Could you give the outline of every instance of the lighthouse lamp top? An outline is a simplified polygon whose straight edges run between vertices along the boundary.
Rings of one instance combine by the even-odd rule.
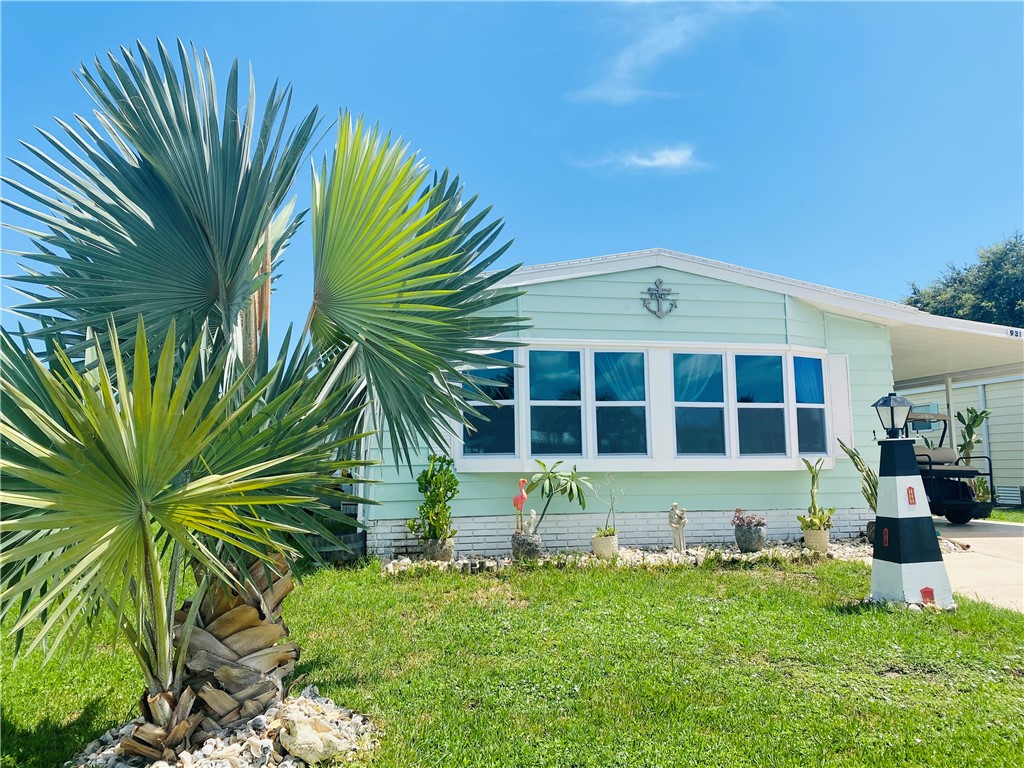
[[[872,406],[876,411],[888,438],[893,439],[898,438],[904,427],[912,408],[912,403],[908,399],[894,393],[890,393],[875,402]]]

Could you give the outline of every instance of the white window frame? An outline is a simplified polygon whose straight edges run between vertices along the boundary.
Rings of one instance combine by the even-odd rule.
[[[711,459],[720,460],[730,458],[733,454],[733,446],[737,444],[731,428],[733,420],[730,415],[729,396],[732,380],[730,361],[727,352],[714,353],[709,351],[701,352],[672,350],[669,359],[672,393],[672,421],[673,456],[678,460]],[[674,356],[678,354],[705,355],[717,357],[721,360],[722,373],[723,398],[721,402],[702,402],[680,401],[675,399],[675,377]],[[720,409],[723,413],[723,428],[724,454],[678,454],[678,444],[676,432],[676,409],[681,408],[699,408]]]
[[[830,447],[833,443],[833,431],[829,395],[828,359],[821,355],[815,355],[793,352],[790,356],[788,367],[791,381],[790,385],[791,389],[787,391],[787,397],[791,397],[792,406],[791,410],[792,438],[791,453],[797,457],[828,458],[831,454]],[[795,357],[820,359],[823,393],[823,403],[797,403],[796,395]],[[824,411],[825,441],[826,451],[822,453],[799,453],[799,444],[798,411],[802,409],[815,409]]]
[[[525,412],[526,430],[523,436],[523,450],[533,458],[538,458],[545,462],[557,460],[561,458],[567,461],[586,457],[589,443],[588,422],[587,396],[589,379],[586,362],[588,355],[580,347],[539,348],[532,345],[525,348],[523,356],[526,364],[522,370],[526,388],[526,407]],[[535,400],[530,386],[529,375],[529,355],[531,351],[574,353],[579,354],[580,372],[580,397],[579,401],[563,400]],[[578,407],[580,411],[581,427],[581,454],[532,454],[531,416],[533,407]]]
[[[517,455],[462,455],[461,430],[455,430],[450,445],[459,472],[479,472],[522,473],[535,471],[536,464],[530,450],[530,406],[535,405],[567,405],[575,401],[531,401],[529,390],[529,350],[580,352],[581,359],[581,392],[583,455],[541,455],[536,457],[549,464],[559,459],[586,472],[663,472],[806,471],[798,451],[797,409],[793,363],[794,356],[821,358],[826,418],[827,454],[804,454],[809,457],[824,458],[823,469],[835,468],[834,434],[836,413],[832,400],[828,351],[817,347],[771,344],[644,342],[550,339],[519,339],[529,345],[515,349],[514,358],[518,366],[515,379],[516,435]],[[647,438],[648,455],[598,455],[596,449],[596,400],[594,390],[593,352],[644,352]],[[722,355],[723,361],[723,382],[725,402],[726,455],[676,455],[675,408],[672,355],[677,353]],[[784,404],[747,404],[743,407],[772,407],[784,409],[788,455],[740,455],[735,380],[735,355],[778,355],[783,358]],[[799,407],[822,407],[817,404],[803,404]]]
[[[518,459],[522,454],[521,442],[520,413],[522,409],[519,397],[523,368],[519,367],[522,348],[511,348],[513,359],[511,364],[513,372],[513,400],[495,400],[494,404],[504,407],[512,406],[514,415],[514,452],[510,454],[480,454],[474,453],[464,455],[469,459],[482,458],[500,460]],[[463,443],[464,425],[457,425],[457,432],[458,456],[463,457]],[[496,353],[505,351],[509,348],[496,349]],[[507,366],[486,366],[492,368],[506,367]],[[481,368],[474,368],[473,370],[484,370]],[[454,452],[448,455],[456,455]],[[481,406],[487,407],[486,403]]]
[[[597,349],[591,348],[587,349],[585,355],[588,372],[587,380],[589,384],[584,391],[589,403],[587,413],[592,428],[585,457],[589,459],[642,460],[652,458],[651,411],[649,353],[647,349],[634,347],[618,349],[606,348]],[[638,353],[642,355],[643,365],[645,399],[641,401],[596,401],[596,368],[595,355],[599,353]],[[599,453],[598,448],[597,423],[597,410],[602,408],[629,407],[642,406],[645,410],[645,442],[648,450],[642,454],[635,453],[623,454]]]

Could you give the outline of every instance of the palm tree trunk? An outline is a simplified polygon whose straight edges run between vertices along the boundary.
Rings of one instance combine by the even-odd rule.
[[[218,729],[250,719],[265,711],[272,702],[284,700],[284,678],[292,672],[299,655],[298,645],[288,640],[288,631],[280,616],[282,600],[294,589],[294,579],[283,558],[275,558],[269,578],[264,564],[258,561],[248,568],[251,581],[249,590],[241,594],[220,583],[212,584],[201,601],[185,654],[182,678],[176,682],[182,693],[176,697],[171,690],[154,695],[142,694],[140,709],[146,721],[121,742],[126,753],[154,759],[172,760],[177,750],[189,743],[200,743]],[[183,629],[192,606],[187,600],[175,614],[174,640],[177,647],[183,639]],[[172,712],[169,721],[160,716],[161,711]]]

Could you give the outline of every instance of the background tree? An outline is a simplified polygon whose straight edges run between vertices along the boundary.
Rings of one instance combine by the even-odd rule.
[[[990,247],[978,250],[978,263],[963,267],[949,265],[945,273],[923,288],[912,282],[910,295],[905,299],[905,303],[933,314],[1015,327],[1024,327],[1024,236],[1020,232]]]

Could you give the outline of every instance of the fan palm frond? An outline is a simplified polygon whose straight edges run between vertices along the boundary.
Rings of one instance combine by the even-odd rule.
[[[129,350],[137,313],[144,310],[150,332],[160,339],[174,320],[182,343],[190,347],[203,327],[209,325],[219,346],[240,344],[240,314],[267,279],[303,214],[270,225],[283,205],[317,122],[315,108],[288,131],[291,88],[274,85],[259,117],[252,76],[246,96],[240,99],[237,61],[231,68],[221,112],[210,58],[177,42],[177,62],[160,42],[156,61],[142,45],[79,70],[77,77],[98,105],[94,122],[77,116],[78,127],[58,119],[63,136],[40,130],[45,146],[26,145],[37,164],[12,160],[40,189],[10,178],[4,180],[28,202],[3,201],[40,224],[40,229],[20,229],[32,239],[37,250],[16,254],[51,268],[46,274],[30,268],[17,279],[32,302],[16,309],[43,324],[33,335],[43,337],[60,335],[66,347],[79,354],[86,348],[85,329],[107,327],[108,316],[125,332]],[[270,232],[271,243],[260,241]]]
[[[458,179],[449,182],[446,173],[429,184],[429,170],[401,143],[345,113],[341,116],[336,148],[329,162],[325,159],[313,181],[314,296],[309,325],[318,351],[357,349],[370,397],[380,407],[396,456],[407,459],[418,437],[433,445],[441,443],[449,419],[461,423],[475,401],[487,400],[460,370],[465,365],[495,363],[477,350],[494,345],[493,337],[521,329],[521,318],[491,313],[492,308],[519,295],[494,286],[517,267],[490,273],[486,271],[508,249],[508,243],[486,254],[501,232],[501,221],[486,223],[489,209],[470,216],[474,200],[464,201]]]

